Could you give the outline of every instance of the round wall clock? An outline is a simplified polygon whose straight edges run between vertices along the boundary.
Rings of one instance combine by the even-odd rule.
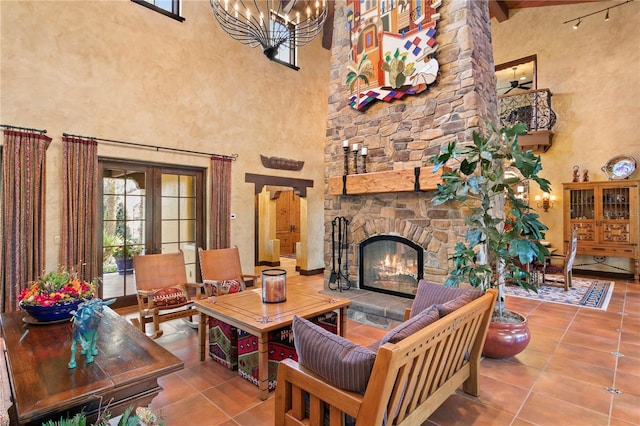
[[[631,174],[633,174],[636,168],[636,162],[635,158],[630,156],[624,155],[620,155],[610,159],[601,169],[607,176],[611,180],[615,180],[624,179],[628,178]]]

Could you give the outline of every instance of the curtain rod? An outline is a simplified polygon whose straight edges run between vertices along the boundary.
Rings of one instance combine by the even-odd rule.
[[[42,130],[33,128],[22,127],[9,125],[1,124],[0,123],[0,127],[2,127],[8,129],[15,129],[29,131],[37,132],[41,134],[46,134],[47,130],[46,129]]]
[[[115,144],[126,145],[145,148],[154,149],[157,151],[163,150],[177,152],[187,154],[198,155],[228,159],[234,161],[238,158],[238,154],[225,155],[221,154],[202,152],[182,149],[157,146],[131,142],[114,140],[95,137],[78,135],[66,133],[62,133],[64,137],[74,137],[93,140]]]

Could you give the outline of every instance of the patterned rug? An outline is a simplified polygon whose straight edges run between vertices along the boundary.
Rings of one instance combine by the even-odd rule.
[[[566,293],[561,280],[555,285],[544,285],[539,288],[537,294],[524,289],[518,286],[505,286],[507,296],[518,297],[537,300],[554,303],[559,303],[596,309],[606,311],[614,288],[614,282],[573,277],[572,286]],[[547,275],[547,279],[553,279],[556,277]]]

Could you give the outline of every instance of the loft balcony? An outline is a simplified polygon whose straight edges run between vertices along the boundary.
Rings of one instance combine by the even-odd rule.
[[[517,122],[522,122],[526,124],[528,129],[528,134],[519,136],[518,141],[522,149],[531,150],[537,153],[545,152],[551,147],[553,134],[552,128],[556,120],[556,115],[551,107],[551,98],[552,94],[549,89],[540,89],[536,90],[531,90],[511,95],[498,95],[498,106],[501,126],[511,126]]]

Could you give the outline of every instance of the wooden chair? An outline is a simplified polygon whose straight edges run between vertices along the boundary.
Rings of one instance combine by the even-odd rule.
[[[257,275],[243,274],[238,250],[235,246],[230,248],[205,250],[198,248],[202,280],[205,285],[209,287],[208,293],[217,296],[228,293],[246,290],[247,281],[255,282]],[[238,368],[238,329],[223,321],[210,317],[208,321],[209,353],[212,359],[229,369],[234,370]]]
[[[192,316],[198,314],[193,305],[192,297],[197,299],[206,297],[204,285],[200,283],[188,283],[185,266],[183,252],[156,254],[140,256],[134,256],[134,267],[137,291],[137,298],[139,310],[139,319],[132,320],[133,324],[146,333],[146,324],[153,322],[155,331],[149,337],[154,339],[161,336],[163,332],[160,328],[159,323],[180,318],[188,318],[191,322]],[[190,296],[188,288],[196,288],[195,296]]]
[[[541,266],[541,284],[548,283],[564,283],[564,290],[567,291],[572,285],[572,270],[576,255],[578,238],[577,229],[572,230],[570,243],[567,252],[564,254],[552,254],[548,265],[546,261]],[[562,274],[563,278],[560,280],[553,279],[553,280],[548,279],[547,274],[551,274]],[[562,260],[563,264],[561,266],[553,264],[554,260]]]
[[[236,246],[229,248],[204,250],[198,247],[201,272],[203,283],[212,284],[221,283],[227,281],[236,281],[240,283],[241,291],[246,289],[248,283],[252,287],[259,275],[245,274],[242,271],[238,248]]]

